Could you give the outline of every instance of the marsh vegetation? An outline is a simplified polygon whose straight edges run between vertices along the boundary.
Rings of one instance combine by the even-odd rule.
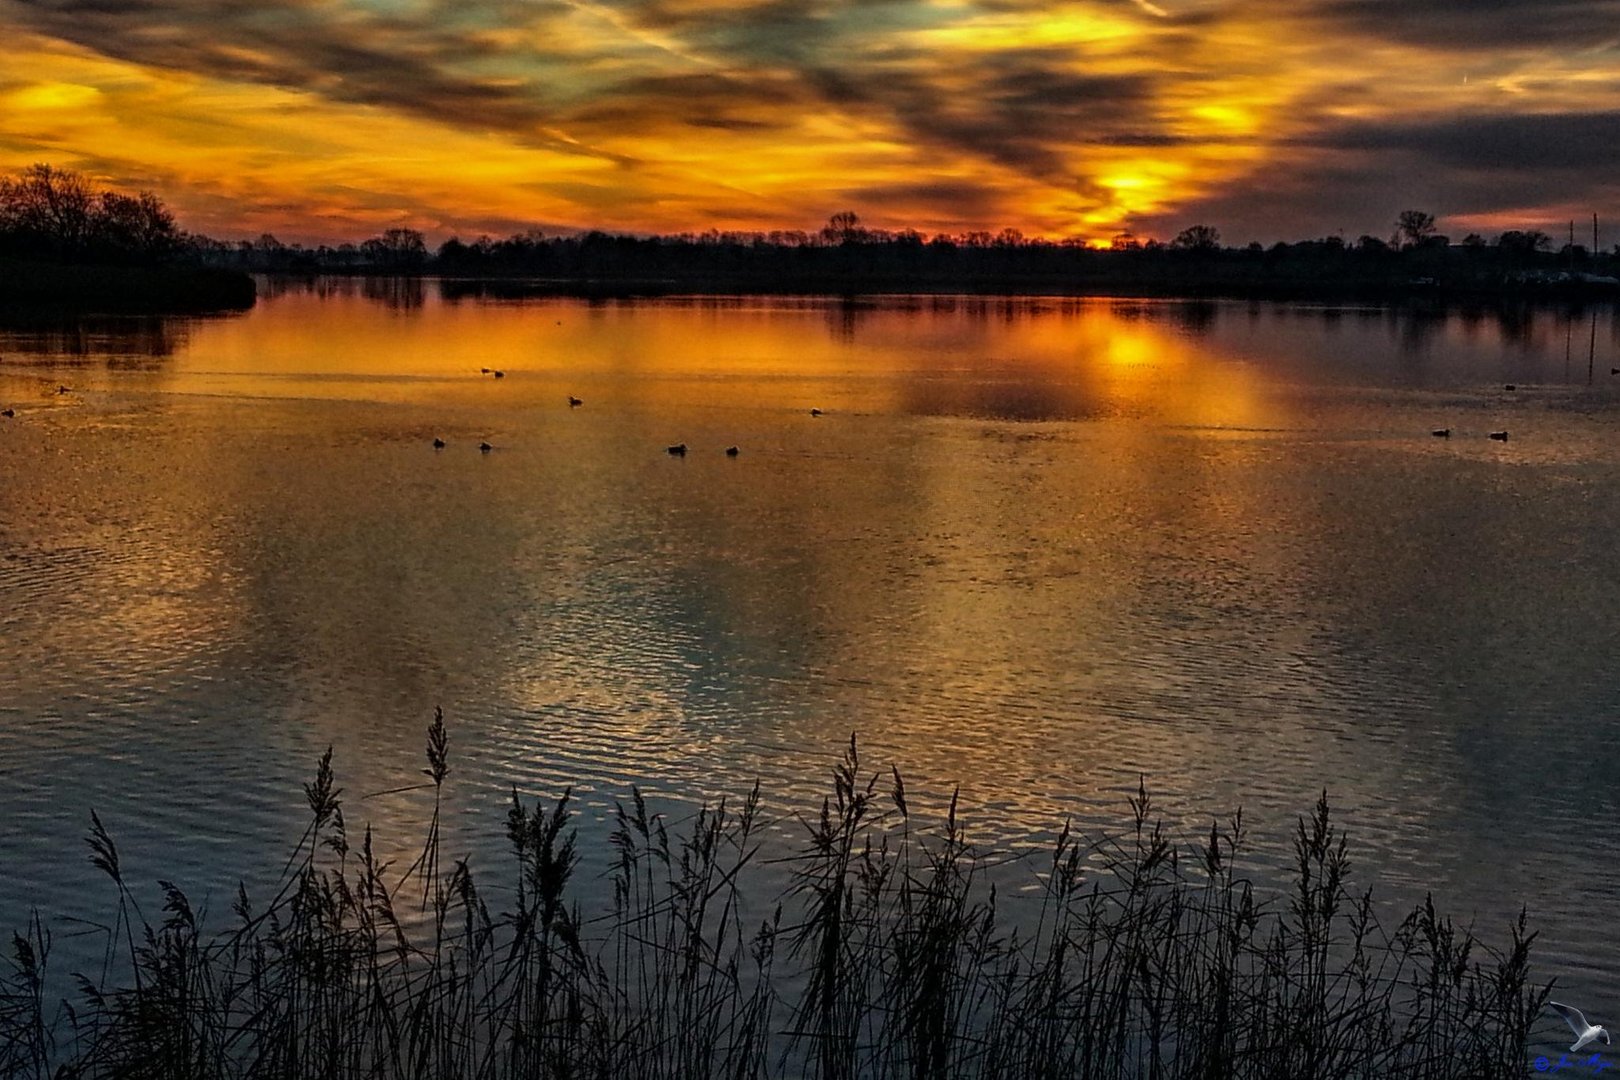
[[[350,827],[328,752],[305,790],[309,815],[275,895],[259,901],[240,889],[229,917],[212,927],[178,886],[162,881],[160,912],[146,915],[112,837],[92,812],[90,857],[110,883],[106,944],[113,961],[98,980],[76,973],[72,1000],[50,1003],[52,922],[40,916],[14,938],[0,1006],[0,1074],[29,1077],[826,1077],[1491,1077],[1523,1074],[1527,1033],[1547,993],[1530,984],[1530,939],[1522,916],[1498,948],[1486,945],[1424,903],[1390,925],[1370,892],[1352,890],[1348,842],[1333,823],[1326,796],[1296,825],[1292,886],[1270,894],[1245,871],[1247,827],[1238,813],[1191,847],[1173,842],[1140,789],[1119,835],[1087,839],[1063,827],[1032,874],[1040,887],[1010,900],[996,889],[997,858],[970,845],[953,799],[939,821],[913,813],[900,772],[871,772],[851,739],[821,806],[804,814],[798,850],[771,856],[763,839],[759,793],[708,806],[674,829],[633,789],[614,817],[610,903],[585,909],[574,893],[581,853],[568,794],[538,802],[514,793],[506,824],[511,856],[505,883],[483,882],[447,852],[438,809],[452,770],[442,714],[427,731],[427,760],[434,807],[418,856],[402,869],[383,860],[370,830]],[[786,892],[762,897],[759,884],[769,864],[786,872]]]

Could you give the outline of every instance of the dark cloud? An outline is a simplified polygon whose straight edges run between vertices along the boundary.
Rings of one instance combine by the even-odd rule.
[[[1027,127],[1035,117],[1051,116],[1060,123],[1085,122],[1109,126],[1123,119],[1139,117],[1157,85],[1153,78],[1145,74],[1119,75],[1092,75],[1073,70],[1073,56],[1061,50],[1045,49],[1004,50],[990,55],[976,65],[977,80],[989,102],[1003,118],[1014,117]]]
[[[730,131],[765,131],[797,120],[793,107],[807,103],[809,95],[789,80],[743,73],[699,72],[695,73],[634,77],[614,83],[607,92],[567,112],[562,119],[566,125],[610,129],[626,133],[661,130],[671,124]]]
[[[1242,181],[1159,214],[1146,216],[1130,223],[1132,230],[1148,235],[1172,236],[1187,226],[1204,222],[1219,227],[1224,243],[1240,245],[1256,239],[1264,243],[1339,233],[1352,241],[1363,233],[1386,237],[1392,230],[1395,217],[1403,209],[1427,204],[1424,194],[1384,163],[1340,161],[1305,157],[1273,163]]]
[[[1171,212],[1134,223],[1139,227],[1168,235],[1190,223],[1207,222],[1218,225],[1229,242],[1270,241],[1341,232],[1351,240],[1362,233],[1387,237],[1400,210],[1419,207],[1439,215],[1443,230],[1448,219],[1526,215],[1528,219],[1501,226],[1546,228],[1558,223],[1550,213],[1527,208],[1572,204],[1608,215],[1620,202],[1620,111],[1526,116],[1435,118],[1411,122],[1343,124],[1280,147],[1260,172]]]
[[[1182,136],[1159,132],[1121,131],[1088,138],[1087,142],[1094,145],[1121,147],[1165,148],[1193,145],[1205,145],[1218,140],[1207,137],[1198,137]]]
[[[659,30],[688,31],[727,26],[767,25],[782,21],[815,21],[820,6],[808,0],[802,3],[792,3],[785,0],[759,0],[753,3],[725,6],[682,0],[633,0],[633,2],[614,4],[615,9],[634,18],[639,25]]]
[[[854,41],[882,36],[888,31],[917,20],[918,0],[760,0],[744,4],[713,4],[683,0],[630,0],[615,7],[645,28],[673,31],[698,47],[712,47],[739,59],[802,58],[817,54],[820,45],[835,39]]]
[[[853,76],[849,72],[820,67],[805,71],[802,76],[830,103],[847,110],[875,112],[898,124],[918,143],[984,159],[1043,182],[1067,184],[1072,180],[1063,149],[1108,136],[1110,132],[1139,135],[1134,129],[1148,119],[1156,81],[1152,75],[1088,75],[1059,67],[1050,50],[1012,50],[984,56]]]
[[[689,126],[703,129],[733,131],[758,131],[775,129],[778,125],[764,120],[753,120],[735,117],[705,116],[685,117],[682,122]]]
[[[331,8],[297,0],[270,5],[244,0],[20,0],[7,6],[27,28],[119,59],[237,81],[248,80],[293,90],[313,91],[332,100],[395,109],[462,128],[472,124],[507,133],[529,144],[572,154],[593,154],[591,150],[543,131],[556,118],[535,88],[511,79],[460,74],[458,68],[496,55],[476,34],[440,28],[432,23]]]
[[[1318,132],[1304,141],[1309,145],[1356,152],[1401,151],[1416,155],[1433,164],[1453,168],[1504,172],[1525,171],[1612,171],[1620,167],[1620,111],[1549,114],[1443,117],[1405,123],[1368,123],[1347,125]]]
[[[1316,0],[1306,16],[1347,36],[1393,40],[1438,51],[1469,50],[1506,50],[1553,47],[1588,49],[1620,43],[1620,5],[1613,0]]]
[[[919,207],[934,215],[957,220],[984,220],[992,217],[1001,211],[998,192],[980,181],[957,179],[889,182],[850,188],[839,192],[840,196],[854,205],[869,207],[880,217],[886,207],[899,206],[908,209]]]
[[[917,145],[985,159],[1024,175],[1047,180],[1063,180],[1067,170],[1059,147],[1040,139],[1031,129],[1041,124],[1038,118],[1020,116],[991,97],[970,93],[944,91],[925,74],[913,71],[895,71],[880,79],[855,79],[845,72],[825,68],[806,71],[803,76],[831,103],[847,111],[872,114],[899,125]],[[997,124],[998,119],[1011,119],[1010,125]]]

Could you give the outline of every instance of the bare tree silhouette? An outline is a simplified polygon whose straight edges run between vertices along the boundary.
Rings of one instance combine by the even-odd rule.
[[[366,240],[360,247],[362,257],[378,268],[406,272],[420,270],[428,260],[428,253],[424,235],[419,231],[407,228],[392,228],[384,231],[380,236]]]
[[[172,254],[180,247],[183,238],[170,212],[156,196],[146,191],[133,196],[110,190],[95,190],[81,174],[46,164],[34,164],[15,177],[0,178],[0,248],[15,254],[104,261],[156,260]]]
[[[1205,224],[1199,224],[1183,229],[1172,241],[1172,247],[1179,250],[1205,252],[1210,252],[1220,249],[1220,233],[1216,227]]]
[[[1401,212],[1397,218],[1395,238],[1392,245],[1402,249],[1406,249],[1420,246],[1436,233],[1436,224],[1434,215],[1420,210],[1407,210]]]
[[[853,211],[842,211],[832,215],[820,233],[824,241],[829,244],[857,242],[865,238],[866,230],[861,227],[859,216]]]

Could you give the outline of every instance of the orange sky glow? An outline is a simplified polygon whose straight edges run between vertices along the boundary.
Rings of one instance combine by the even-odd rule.
[[[1227,243],[1390,231],[1395,213],[1412,206],[1434,211],[1451,234],[1542,226],[1620,211],[1620,23],[1614,0],[1446,1],[1306,0],[1288,6],[1241,0],[584,0],[267,0],[0,0],[9,58],[0,73],[0,170],[46,160],[120,187],[156,190],[188,228],[227,239],[273,232],[286,241],[352,241],[396,225],[420,228],[434,238],[591,227],[642,232],[816,228],[834,211],[853,208],[872,226],[953,232],[1014,226],[1029,235],[1103,242],[1123,230],[1161,238],[1197,221],[1217,225]]]

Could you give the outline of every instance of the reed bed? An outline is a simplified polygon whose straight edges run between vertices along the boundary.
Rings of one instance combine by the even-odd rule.
[[[548,803],[513,797],[506,828],[512,857],[496,911],[464,861],[445,860],[438,808],[450,770],[442,713],[428,730],[427,757],[435,807],[419,857],[402,869],[379,860],[369,828],[351,837],[327,751],[305,791],[310,816],[273,897],[257,905],[240,889],[227,924],[210,929],[180,888],[161,882],[162,917],[144,917],[110,834],[92,813],[90,856],[114,891],[107,934],[118,961],[95,981],[80,974],[72,1000],[47,1001],[50,928],[38,917],[14,936],[10,969],[0,989],[0,1075],[35,1078],[569,1078],[761,1077],[1272,1078],[1474,1078],[1524,1075],[1528,1032],[1549,991],[1529,982],[1530,941],[1522,914],[1499,949],[1486,946],[1423,903],[1393,925],[1381,921],[1371,893],[1351,891],[1346,841],[1332,822],[1326,797],[1296,827],[1292,886],[1265,896],[1242,870],[1247,834],[1239,813],[1190,846],[1173,843],[1141,789],[1119,835],[1086,841],[1064,827],[1033,874],[1041,887],[1013,900],[996,894],[991,857],[968,844],[955,807],[927,825],[913,817],[900,773],[868,774],[852,738],[820,809],[804,817],[802,847],[766,867],[758,787],[739,804],[708,805],[673,833],[635,789],[615,817],[610,899],[587,911],[571,893],[580,861],[568,794]]]

